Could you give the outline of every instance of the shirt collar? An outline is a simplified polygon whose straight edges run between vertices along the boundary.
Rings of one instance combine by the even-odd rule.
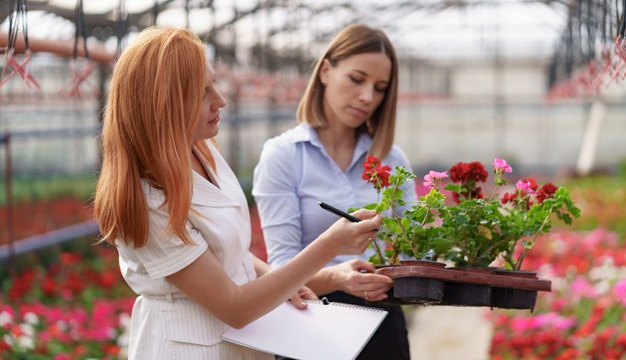
[[[323,149],[324,147],[322,142],[314,128],[307,124],[299,124],[294,130],[293,138],[294,142],[308,142],[317,147]],[[365,154],[369,151],[372,143],[372,138],[365,132],[361,132],[359,135],[353,156],[353,161],[349,168],[354,167],[354,162],[361,158]]]

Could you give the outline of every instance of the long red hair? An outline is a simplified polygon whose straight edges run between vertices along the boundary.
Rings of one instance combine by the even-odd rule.
[[[195,33],[182,29],[161,29],[151,28],[143,31],[135,41],[121,54],[114,69],[107,98],[102,136],[103,163],[96,188],[95,201],[95,217],[99,224],[103,239],[113,244],[119,239],[138,248],[147,242],[149,221],[147,204],[140,180],[145,179],[150,185],[163,191],[169,214],[168,229],[186,243],[193,244],[185,229],[188,214],[190,210],[192,191],[191,149],[194,145],[201,155],[215,168],[215,162],[205,141],[192,141],[192,134],[198,122],[199,108],[204,91],[206,62],[204,46]]]

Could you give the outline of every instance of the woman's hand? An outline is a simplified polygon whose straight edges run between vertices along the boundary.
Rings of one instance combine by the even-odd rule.
[[[351,214],[363,221],[357,223],[353,223],[348,220],[342,218],[337,221],[327,230],[320,236],[320,240],[324,241],[326,245],[337,255],[356,255],[361,254],[365,251],[367,247],[376,236],[377,230],[381,225],[382,217],[373,210],[369,210],[361,209]]]
[[[325,269],[331,273],[331,278],[337,289],[355,296],[363,298],[369,301],[377,301],[382,300],[388,297],[386,293],[393,285],[393,280],[387,276],[375,274],[375,266],[368,262],[358,259],[354,259]]]
[[[317,300],[318,298],[313,291],[306,286],[302,286],[290,299],[292,303],[296,308],[301,310],[306,309],[307,305],[303,300],[305,299],[312,300]]]

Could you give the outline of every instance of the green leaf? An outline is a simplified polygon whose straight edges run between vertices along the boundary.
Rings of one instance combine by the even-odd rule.
[[[458,184],[448,183],[444,188],[444,190],[446,190],[459,193],[466,191],[467,190],[463,189],[462,185]]]

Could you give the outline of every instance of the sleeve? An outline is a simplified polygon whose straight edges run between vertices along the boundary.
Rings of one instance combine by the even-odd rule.
[[[149,208],[149,233],[147,241],[145,245],[134,250],[138,259],[142,263],[151,279],[159,279],[173,274],[188,266],[207,250],[208,244],[199,232],[192,227],[191,223],[187,220],[186,229],[190,238],[195,244],[186,244],[178,237],[167,231],[167,227],[169,215],[166,209],[162,208]]]
[[[303,248],[302,243],[302,230],[300,202],[297,193],[297,186],[298,178],[294,170],[296,162],[295,157],[295,147],[285,142],[280,142],[281,138],[274,138],[266,142],[261,153],[259,162],[255,168],[253,178],[253,188],[252,192],[258,209],[268,254],[268,262],[274,267],[281,266],[297,255]]]

